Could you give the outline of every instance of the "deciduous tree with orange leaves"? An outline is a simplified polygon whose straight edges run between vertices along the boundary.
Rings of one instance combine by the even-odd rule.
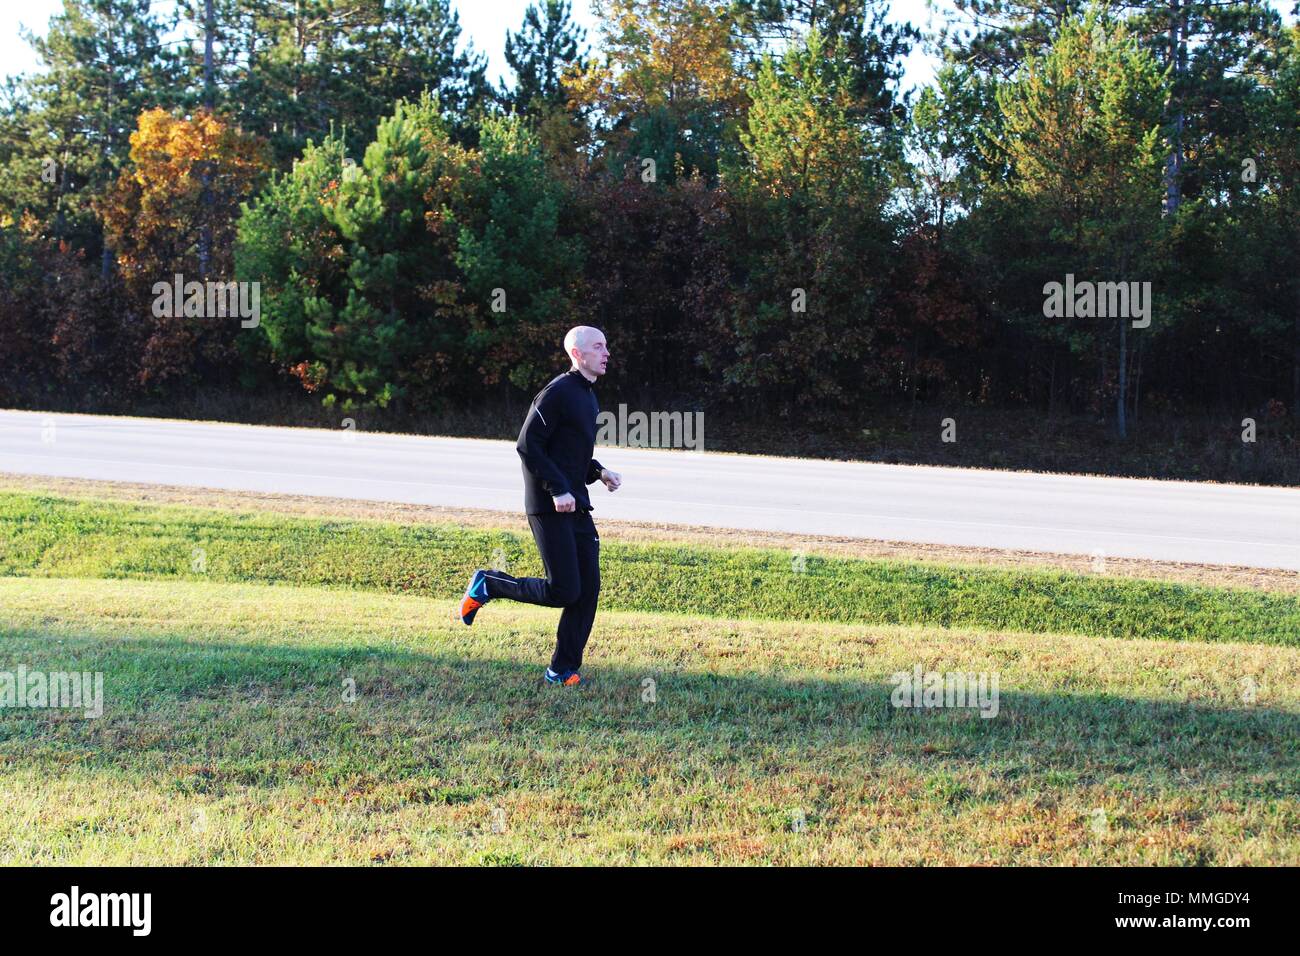
[[[240,203],[253,195],[270,163],[265,144],[212,112],[201,110],[189,117],[177,117],[159,108],[143,112],[130,139],[130,161],[96,207],[107,241],[128,291],[131,307],[150,330],[141,360],[141,384],[161,385],[174,377],[214,371],[234,359],[240,323],[237,317],[156,316],[151,306],[153,285],[181,274],[185,281],[226,281],[231,278],[233,242]]]

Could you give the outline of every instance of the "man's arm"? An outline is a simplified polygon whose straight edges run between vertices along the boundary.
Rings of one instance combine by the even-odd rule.
[[[598,461],[593,458],[590,465],[584,482],[589,485],[601,479],[601,475],[603,471],[603,467]]]
[[[558,423],[561,412],[560,397],[548,389],[532,406],[521,430],[517,445],[517,450],[528,472],[541,481],[547,492],[554,498],[571,493],[568,481],[548,454],[549,440]]]

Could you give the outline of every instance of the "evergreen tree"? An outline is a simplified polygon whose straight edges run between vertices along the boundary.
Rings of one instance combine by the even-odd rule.
[[[992,235],[998,244],[1010,229],[1022,229],[1030,247],[1015,256],[1031,283],[1021,287],[1025,311],[1018,317],[1034,335],[1037,329],[1068,344],[1075,355],[1090,359],[1105,383],[1107,339],[1113,329],[1118,342],[1115,370],[1116,429],[1120,437],[1127,435],[1130,316],[1045,318],[1041,290],[1048,281],[1063,282],[1068,273],[1093,282],[1150,281],[1152,244],[1159,224],[1160,115],[1168,91],[1161,70],[1125,29],[1094,7],[1084,18],[1068,22],[1043,58],[1030,58],[1014,82],[1000,86],[996,97],[1003,117],[998,145],[1012,173],[1003,195],[1020,211],[1020,221],[1003,221]]]
[[[475,159],[443,213],[440,228],[455,239],[454,262],[463,277],[465,312],[473,318],[466,345],[469,354],[481,358],[480,374],[485,385],[508,381],[527,391],[552,372],[551,349],[576,322],[570,292],[580,270],[581,252],[578,240],[560,234],[560,216],[563,194],[547,174],[539,140],[518,117],[494,117],[485,119]]]
[[[807,415],[827,421],[839,418],[881,374],[873,356],[877,300],[894,228],[883,212],[889,193],[892,156],[882,132],[855,118],[856,95],[852,64],[841,49],[831,53],[816,30],[781,58],[766,57],[751,88],[752,102],[741,138],[746,153],[742,164],[726,171],[725,182],[735,197],[734,239],[744,280],[728,325],[718,336],[732,348],[722,371],[732,397],[756,400],[782,415]]]
[[[855,102],[853,114],[881,126],[890,126],[903,118],[903,105],[894,94],[902,74],[902,62],[920,37],[919,31],[909,24],[896,24],[888,22],[889,3],[884,0],[739,0],[737,19],[751,40],[751,55],[778,54],[801,42],[814,30],[821,35],[826,52],[837,52],[849,66],[851,80],[848,88]]]
[[[380,121],[375,140],[367,147],[363,162],[337,184],[337,200],[324,202],[325,219],[339,232],[348,266],[343,300],[317,300],[306,330],[313,351],[330,368],[330,384],[346,408],[374,405],[384,408],[398,399],[421,404],[428,395],[457,380],[455,374],[440,382],[441,367],[460,359],[466,322],[451,312],[440,284],[452,279],[445,244],[427,227],[426,209],[436,215],[438,195],[463,174],[463,151],[451,144],[451,133],[436,98],[426,93],[417,101],[400,101],[392,115]]]
[[[498,98],[508,109],[528,118],[535,128],[543,151],[554,165],[571,167],[576,173],[583,164],[582,157],[589,140],[587,111],[572,101],[572,81],[588,67],[581,51],[586,31],[572,23],[569,0],[545,0],[541,6],[529,5],[520,31],[506,33],[505,57],[515,74],[515,87],[499,91]]]
[[[105,270],[110,262],[91,209],[93,202],[116,177],[129,155],[129,140],[139,114],[147,108],[175,103],[179,62],[176,51],[163,40],[172,24],[151,11],[150,0],[64,0],[62,12],[51,18],[46,36],[28,36],[41,63],[38,71],[11,85],[2,126],[4,170],[0,177],[0,213],[16,221],[29,211],[49,233],[101,258]]]
[[[532,4],[528,7],[520,31],[506,31],[505,58],[515,75],[515,86],[498,94],[503,103],[520,114],[553,110],[564,107],[568,96],[564,81],[567,74],[584,66],[580,50],[586,32],[572,21],[570,0],[543,0],[542,6]]]
[[[310,143],[288,173],[277,175],[254,201],[244,205],[237,224],[238,237],[235,248],[235,273],[238,281],[261,282],[261,324],[247,336],[249,355],[266,356],[274,365],[299,379],[309,393],[329,388],[334,370],[331,355],[316,350],[309,331],[317,317],[345,299],[348,263],[342,236],[326,214],[326,204],[337,202],[339,186],[345,175],[355,174],[347,165],[342,139],[331,135],[320,144]]]
[[[426,90],[435,94],[460,133],[472,130],[471,117],[491,101],[484,58],[470,46],[458,52],[462,28],[448,0],[215,0],[217,103],[238,112],[243,127],[268,139],[283,170],[298,156],[309,138],[319,142],[333,131],[343,131],[349,140],[363,144],[373,139],[379,118],[390,113],[396,100],[417,98]],[[185,0],[190,35],[201,38],[206,27],[204,0]],[[193,101],[203,97],[201,58],[191,56],[188,88]]]
[[[1271,72],[1267,62],[1277,46],[1282,21],[1264,0],[1143,0],[1137,3],[1097,0],[1090,4],[1115,17],[1124,17],[1129,33],[1170,72],[1170,96],[1162,119],[1170,149],[1165,161],[1165,209],[1175,213],[1184,197],[1197,197],[1206,189],[1233,194],[1240,192],[1230,159],[1241,151],[1237,144],[1244,132],[1248,99],[1261,76]],[[947,58],[1001,81],[1012,79],[1028,58],[1043,56],[1067,21],[1089,7],[1089,0],[954,0],[953,13],[940,37]]]

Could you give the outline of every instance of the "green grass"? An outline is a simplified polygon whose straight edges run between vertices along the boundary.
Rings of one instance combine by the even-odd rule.
[[[1300,864],[1300,651],[1262,645],[1218,645],[606,613],[600,620],[585,670],[592,682],[577,691],[548,687],[538,679],[552,640],[554,612],[504,603],[487,607],[472,629],[446,621],[447,602],[361,591],[192,582],[1,578],[3,666],[104,672],[106,705],[97,721],[58,711],[0,711],[0,861],[12,863],[1017,863]],[[903,711],[888,706],[888,675],[917,663],[934,670],[998,671],[1001,712],[987,721],[968,711]],[[1248,675],[1259,685],[1254,703],[1242,702],[1238,683]],[[356,700],[343,699],[346,679],[355,681]]]
[[[1015,630],[1129,638],[1245,642],[1300,646],[1300,596],[1041,570],[1012,570],[903,561],[807,556],[799,573],[791,552],[737,548],[627,544],[602,541],[602,608],[655,613]],[[541,573],[531,538],[506,531],[467,530],[451,525],[401,525],[362,521],[340,521],[55,497],[26,493],[0,493],[0,575],[206,580],[358,588],[432,596],[453,596],[462,588],[470,568],[489,566],[499,548],[515,574]]]
[[[596,863],[919,864],[1300,864],[1300,658],[1292,597],[1074,576],[808,557],[806,574],[793,573],[788,553],[603,544],[604,601],[583,671],[590,683],[575,690],[543,685],[557,611],[496,602],[468,629],[448,619],[467,572],[504,547],[516,573],[536,569],[530,543],[504,532],[290,518],[12,494],[0,498],[0,670],[102,671],[106,712],[96,720],[71,711],[0,709],[0,863],[82,864],[453,863],[494,865]],[[890,707],[890,674],[913,669],[999,674],[999,715],[987,720],[966,709],[907,710]],[[206,571],[191,568],[194,547],[205,549]]]

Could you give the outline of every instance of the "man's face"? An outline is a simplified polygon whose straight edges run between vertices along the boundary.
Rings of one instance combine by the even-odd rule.
[[[609,357],[609,353],[604,337],[600,335],[595,335],[586,344],[586,348],[579,348],[579,356],[576,362],[579,368],[589,375],[600,376],[606,373]]]

